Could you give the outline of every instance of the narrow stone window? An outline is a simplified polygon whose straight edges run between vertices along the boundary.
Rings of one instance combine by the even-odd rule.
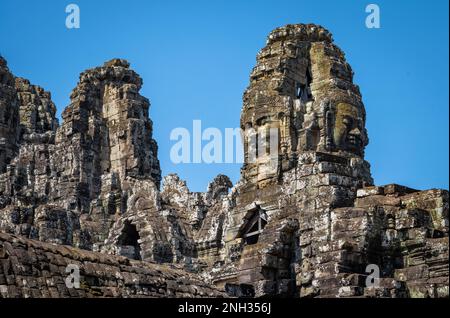
[[[312,100],[312,96],[313,97],[311,92],[312,76],[309,68],[308,68],[306,73],[306,77],[307,81],[306,86],[304,92],[305,97],[307,101],[308,101]]]
[[[306,84],[303,84],[299,82],[296,83],[296,98],[301,100],[305,103],[313,99],[312,98],[311,88],[312,78],[311,73],[309,69],[307,69],[306,74]]]
[[[296,85],[296,98],[299,99],[301,98],[302,94],[302,84],[301,84],[297,82]]]
[[[253,214],[247,221],[243,227],[241,231],[240,237],[242,237],[247,245],[257,244],[259,237],[267,223],[267,215],[264,210],[262,210],[258,205],[254,210]]]

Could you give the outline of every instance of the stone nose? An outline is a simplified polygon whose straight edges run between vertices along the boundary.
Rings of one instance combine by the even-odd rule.
[[[360,136],[362,134],[360,129],[357,127],[353,129],[348,133],[351,135],[355,135]]]

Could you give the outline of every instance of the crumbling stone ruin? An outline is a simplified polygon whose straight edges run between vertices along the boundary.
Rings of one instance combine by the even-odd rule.
[[[166,264],[159,264],[137,261],[121,256],[108,255],[74,248],[69,246],[57,245],[26,239],[8,234],[0,233],[0,259],[2,263],[2,274],[0,278],[0,297],[13,297],[54,298],[65,297],[69,298],[94,297],[227,297],[224,293],[209,285],[187,272]],[[77,266],[82,275],[80,285],[74,288],[67,282],[70,272],[68,266]]]
[[[11,74],[4,59],[0,58],[0,265],[0,296],[5,297],[142,297],[215,296],[246,297],[449,297],[448,191],[436,189],[421,191],[394,184],[375,187],[364,153],[369,138],[365,126],[366,115],[359,88],[353,82],[353,72],[343,53],[333,42],[331,34],[321,26],[299,24],[281,27],[271,32],[250,76],[250,85],[244,94],[240,125],[244,133],[244,161],[239,182],[233,185],[225,175],[216,176],[204,193],[191,192],[184,181],[172,174],[162,178],[149,113],[149,101],[138,93],[143,82],[126,61],[116,59],[82,73],[59,126],[49,92]],[[71,263],[80,266],[82,282],[79,288],[71,289],[64,285],[65,267]],[[278,132],[277,154],[249,141],[268,134],[273,129]]]

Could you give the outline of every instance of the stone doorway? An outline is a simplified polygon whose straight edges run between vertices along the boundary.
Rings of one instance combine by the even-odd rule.
[[[139,242],[140,237],[135,225],[130,222],[131,221],[126,221],[122,230],[121,234],[118,239],[118,243],[117,243],[119,254],[120,255],[136,260],[141,260],[141,250]]]

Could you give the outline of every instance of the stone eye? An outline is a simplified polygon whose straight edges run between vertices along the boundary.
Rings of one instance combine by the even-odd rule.
[[[343,123],[348,127],[351,127],[353,121],[352,120],[350,117],[346,117],[343,119]]]

